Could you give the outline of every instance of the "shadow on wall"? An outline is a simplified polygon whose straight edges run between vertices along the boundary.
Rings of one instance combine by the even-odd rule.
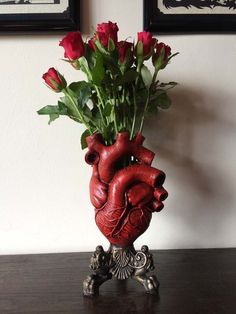
[[[93,33],[93,31],[91,27],[90,20],[91,20],[89,12],[90,12],[90,1],[81,1],[81,6],[80,4],[82,14],[80,15],[81,17],[81,22],[80,29],[83,34],[89,34]]]
[[[147,147],[157,153],[155,163],[158,168],[158,157],[164,165],[164,171],[168,173],[171,170],[174,176],[174,182],[183,186],[183,193],[191,193],[193,197],[191,204],[191,196],[186,195],[187,200],[178,200],[178,207],[182,203],[189,215],[183,219],[183,223],[193,225],[205,223],[211,226],[207,232],[219,231],[224,232],[224,226],[220,219],[226,216],[224,215],[231,210],[230,204],[235,196],[234,188],[228,179],[225,170],[229,171],[230,165],[226,165],[223,157],[221,161],[222,150],[221,146],[224,140],[224,136],[228,134],[232,137],[232,132],[236,134],[236,123],[228,120],[223,117],[217,109],[224,102],[218,94],[211,95],[208,90],[205,94],[202,90],[198,92],[194,90],[179,87],[171,91],[171,97],[173,101],[173,106],[167,111],[159,112],[158,117],[150,117],[146,122],[145,136],[148,140]],[[220,152],[220,157],[216,155]],[[179,213],[173,213],[175,216]],[[223,135],[219,133],[223,131]]]

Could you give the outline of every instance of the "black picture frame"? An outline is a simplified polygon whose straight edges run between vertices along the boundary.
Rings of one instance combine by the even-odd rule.
[[[68,0],[68,9],[61,13],[46,13],[48,12],[40,13],[33,13],[1,14],[1,4],[0,7],[0,33],[13,32],[13,33],[24,32],[54,32],[69,31],[76,30],[80,28],[80,0]]]
[[[157,8],[157,2],[162,0],[144,0],[144,30],[162,34],[176,34],[181,33],[185,34],[192,33],[236,33],[236,9],[232,10],[235,11],[235,14],[164,14]]]

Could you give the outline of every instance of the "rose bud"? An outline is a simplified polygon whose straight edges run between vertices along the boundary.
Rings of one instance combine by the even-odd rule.
[[[78,30],[77,32],[71,32],[69,33],[60,41],[59,46],[61,46],[65,49],[64,56],[64,57],[69,59],[70,60],[76,60],[85,55],[85,49],[81,34]]]
[[[162,43],[156,43],[155,47],[155,51],[152,58],[153,65],[154,65],[156,69],[163,69],[167,64],[168,60],[171,55],[171,48],[167,45],[161,42]]]
[[[45,82],[48,86],[49,87],[56,92],[60,92],[65,88],[67,84],[63,76],[54,68],[51,68],[47,71],[49,72],[44,73],[42,77],[43,78]]]
[[[143,32],[138,32],[138,38],[135,51],[138,58],[143,58],[141,59],[146,60],[150,58],[153,53],[155,44],[156,44],[156,39],[151,36],[153,35],[149,32],[145,32],[145,31]]]
[[[96,51],[95,40],[96,42],[96,36],[94,36],[88,40],[88,46],[94,51]]]
[[[117,34],[119,29],[116,23],[112,23],[110,20],[108,23],[102,23],[97,25],[96,34],[96,36],[99,41],[103,47],[109,50],[113,50],[114,49],[109,49],[110,41],[116,46],[117,42]]]
[[[119,63],[120,65],[129,66],[127,67],[131,66],[131,65],[133,61],[133,44],[129,42],[125,41],[121,41],[117,43],[118,52],[119,58]]]

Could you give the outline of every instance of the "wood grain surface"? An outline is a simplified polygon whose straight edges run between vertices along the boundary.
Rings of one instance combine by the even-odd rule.
[[[132,280],[120,281],[113,279],[103,285],[100,289],[100,296],[93,298],[85,298],[82,294],[82,282],[89,272],[88,268],[90,253],[75,253],[51,254],[0,256],[0,314],[14,313],[19,314],[43,313],[72,314],[98,314],[102,313],[109,314],[133,314],[137,313],[148,314],[162,313],[167,314],[236,314],[236,249],[200,249],[196,250],[169,250],[153,251],[156,268],[156,273],[161,284],[158,296],[146,295],[141,285]]]

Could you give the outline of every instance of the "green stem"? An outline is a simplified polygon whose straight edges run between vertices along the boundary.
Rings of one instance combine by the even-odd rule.
[[[114,104],[113,108],[112,109],[113,117],[114,121],[114,125],[116,134],[118,133],[117,116],[116,118],[116,100],[117,95],[114,88],[114,84],[112,87],[112,96]],[[112,73],[110,72],[111,79],[114,81],[115,78],[114,77]]]
[[[150,87],[148,90],[148,93],[144,109],[142,116],[140,125],[139,132],[142,133],[143,128],[144,120],[146,113],[150,98]]]
[[[134,107],[134,112],[133,117],[132,126],[130,134],[130,140],[132,140],[134,133],[136,121],[137,112],[137,108],[136,95],[135,87],[133,85],[133,91]]]
[[[123,88],[122,95],[122,102],[121,100],[122,106],[122,128],[126,130],[127,128],[126,121],[127,121],[126,117],[125,102],[125,84],[121,87]]]
[[[153,85],[155,83],[157,75],[159,71],[160,70],[156,69],[153,76],[152,83]]]
[[[79,118],[84,125],[86,126],[90,133],[91,134],[93,133],[89,125],[85,120],[82,114],[78,108],[76,103],[72,96],[67,91],[65,88],[63,91],[64,93],[70,100],[73,108],[72,109],[77,113]]]
[[[104,106],[104,102],[99,89],[95,84],[95,89],[97,93],[98,97],[98,99],[99,99],[101,104],[104,110],[105,104]]]
[[[132,104],[129,98],[129,95],[127,98],[127,103],[128,105],[127,110],[126,121],[127,125],[126,126],[129,131],[130,135],[131,134],[131,130],[133,121],[131,116],[132,116],[131,110]]]
[[[137,65],[137,71],[138,75],[135,81],[135,88],[133,85],[133,93],[134,105],[133,118],[131,130],[130,134],[130,138],[131,140],[134,134],[136,121],[137,114],[137,110],[136,93],[136,88],[138,84],[141,73],[141,68],[143,63],[141,60],[141,62],[139,61]]]
[[[137,86],[139,79],[139,78],[141,74],[141,72],[142,62],[138,62],[137,67],[137,71],[138,75],[135,81],[135,86]]]
[[[99,111],[104,127],[106,127],[106,123],[104,119],[104,117],[102,111],[101,104],[104,110],[105,105],[104,107],[104,104],[103,99],[102,99],[100,91],[98,87],[96,86],[95,85],[95,89],[97,93],[98,99],[98,107]],[[89,68],[84,66],[83,69],[84,67],[84,72],[85,72],[89,81],[92,81],[92,76],[90,71]]]
[[[156,69],[153,76],[152,83],[149,88],[148,91],[148,93],[144,109],[141,120],[139,131],[141,133],[143,129],[144,121],[146,114],[150,99],[150,90],[152,87],[156,80],[157,75],[159,70],[157,69]]]
[[[104,104],[103,99],[100,92],[99,88],[96,86],[95,85],[95,89],[97,93],[98,99],[98,107],[101,118],[104,126],[106,127],[106,123],[102,112],[102,109],[104,109],[105,105]],[[101,107],[102,105],[102,108]]]
[[[112,110],[114,119],[114,123],[116,134],[118,133],[117,119],[116,114],[116,95],[114,89],[115,88],[112,88],[113,94],[114,105]]]

